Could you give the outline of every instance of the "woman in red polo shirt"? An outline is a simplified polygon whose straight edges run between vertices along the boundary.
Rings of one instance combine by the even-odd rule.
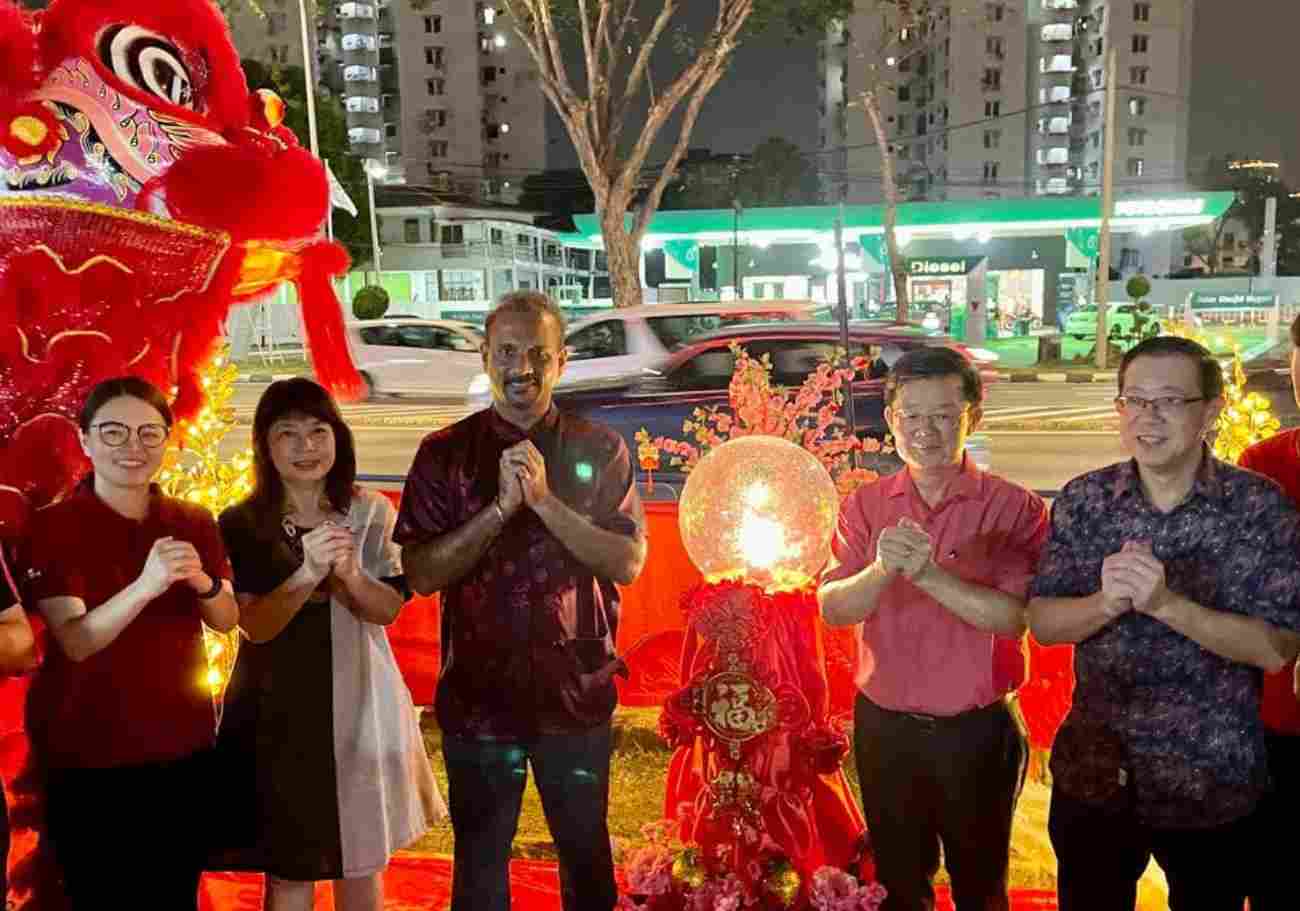
[[[216,783],[210,779],[216,720],[207,682],[202,623],[222,631],[233,629],[239,617],[223,546],[214,518],[203,509],[162,495],[152,481],[160,466],[173,421],[167,401],[157,388],[138,378],[126,377],[103,382],[92,390],[80,414],[81,442],[94,470],[68,498],[33,515],[29,539],[31,596],[50,629],[52,643],[29,693],[27,727],[45,779],[46,830],[72,907],[196,908],[198,883],[206,849],[202,802]]]
[[[381,875],[392,853],[422,835],[442,810],[412,702],[383,627],[395,620],[407,596],[398,547],[391,540],[397,514],[386,496],[355,486],[356,460],[351,433],[326,391],[310,380],[299,378],[272,383],[258,402],[253,429],[256,488],[247,500],[221,514],[220,527],[233,564],[244,641],[227,692],[219,748],[248,804],[234,811],[246,815],[246,841],[234,853],[232,866],[267,872],[266,908],[273,911],[310,910],[315,880],[334,880],[335,907],[343,911],[376,911],[383,906]]]

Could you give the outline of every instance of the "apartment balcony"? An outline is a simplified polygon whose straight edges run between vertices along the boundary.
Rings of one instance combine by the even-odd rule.
[[[355,19],[372,20],[376,18],[376,8],[373,4],[365,3],[348,2],[336,6],[336,16],[341,19]]]
[[[342,50],[351,52],[366,51],[372,52],[378,49],[378,43],[374,35],[358,33],[344,34],[341,43]]]
[[[1070,105],[1073,100],[1073,96],[1070,85],[1051,85],[1040,89],[1040,103],[1054,105]]]
[[[470,241],[461,243],[438,243],[422,244],[430,253],[444,261],[450,261],[451,268],[484,268],[513,263],[535,264],[540,262],[548,266],[579,271],[590,271],[589,264],[585,266],[574,262],[575,257],[567,256],[564,248],[554,248],[542,254],[537,253],[531,245],[492,241]]]
[[[1078,6],[1078,0],[1042,0],[1042,8],[1049,11],[1070,10],[1075,10]]]
[[[350,113],[369,113],[374,114],[379,112],[380,108],[379,99],[375,97],[354,95],[346,98],[344,104],[346,111]]]
[[[1071,54],[1057,54],[1052,56],[1040,58],[1040,72],[1054,74],[1073,74],[1075,70],[1074,60]]]
[[[351,65],[344,67],[343,78],[345,83],[374,82],[378,80],[378,72],[377,67],[361,65]]]
[[[1065,177],[1051,177],[1040,183],[1040,191],[1045,195],[1068,195],[1075,191],[1069,179]]]
[[[1074,35],[1073,26],[1069,23],[1055,23],[1041,27],[1041,40],[1046,43],[1068,43],[1073,41]]]
[[[383,139],[383,134],[379,129],[364,127],[353,127],[348,130],[348,136],[350,144],[355,145],[377,145],[382,143]]]
[[[1055,146],[1038,150],[1037,163],[1043,166],[1064,167],[1069,165],[1071,161],[1069,149],[1064,146]]]
[[[1049,118],[1045,125],[1044,133],[1051,136],[1060,136],[1069,135],[1071,128],[1071,118],[1063,116]]]

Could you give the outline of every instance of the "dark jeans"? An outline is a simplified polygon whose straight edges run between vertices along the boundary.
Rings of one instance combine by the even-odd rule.
[[[611,731],[608,723],[580,733],[542,736],[522,743],[501,743],[446,736],[442,743],[449,784],[448,804],[456,842],[451,911],[510,911],[510,894],[508,865],[530,764],[559,857],[563,911],[609,911],[618,902],[607,822]]]
[[[1273,784],[1272,789],[1262,802],[1254,817],[1258,825],[1255,848],[1255,870],[1249,889],[1251,911],[1278,911],[1296,908],[1294,871],[1289,867],[1294,861],[1294,828],[1300,817],[1300,736],[1268,733],[1269,768]]]
[[[855,754],[865,816],[876,860],[879,880],[889,892],[881,911],[930,911],[934,906],[933,879],[939,867],[941,843],[958,911],[1006,911],[1009,907],[1007,880],[1011,829],[1015,807],[1025,776],[1027,752],[1024,734],[1008,706],[1004,702],[947,719],[886,711],[859,695],[855,709]]]
[[[1138,881],[1153,855],[1169,881],[1169,911],[1242,911],[1254,825],[1252,817],[1208,829],[1154,830],[1139,821],[1132,809],[1102,810],[1073,800],[1058,788],[1053,788],[1048,830],[1058,863],[1058,911],[1088,911],[1135,908]]]
[[[47,774],[46,827],[72,909],[100,909],[108,907],[154,908],[181,911],[197,908],[199,881],[207,846],[203,816],[204,797],[221,784],[211,778],[211,754],[205,753],[181,760],[115,768],[50,770]]]

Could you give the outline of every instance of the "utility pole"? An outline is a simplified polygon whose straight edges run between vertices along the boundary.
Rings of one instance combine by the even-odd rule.
[[[1105,75],[1105,124],[1101,223],[1099,233],[1099,250],[1096,292],[1094,296],[1097,307],[1096,366],[1103,371],[1107,366],[1107,326],[1109,281],[1111,252],[1111,216],[1113,209],[1115,155],[1116,151],[1117,61],[1116,48],[1112,45],[1107,52]]]
[[[743,280],[741,275],[738,242],[738,224],[743,208],[737,196],[733,198],[733,280],[735,287],[735,300],[742,300],[744,296],[743,291]]]
[[[1277,212],[1278,200],[1276,196],[1270,196],[1265,202],[1265,217],[1259,255],[1259,268],[1260,290],[1274,294],[1274,304],[1269,317],[1269,330],[1268,339],[1275,344],[1280,338],[1280,296],[1274,292],[1277,269]]]
[[[852,369],[852,359],[849,339],[847,286],[845,268],[843,236],[844,216],[844,204],[841,198],[838,213],[834,221],[834,239],[836,250],[836,276],[839,305],[838,316],[841,346],[846,368]],[[857,440],[858,436],[854,392],[854,380],[849,380],[846,398],[847,414],[852,439]],[[858,465],[856,450],[850,450],[850,467],[856,469]]]

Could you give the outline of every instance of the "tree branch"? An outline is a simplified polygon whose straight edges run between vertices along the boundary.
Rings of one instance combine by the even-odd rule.
[[[634,223],[633,235],[638,244],[660,204],[665,191],[687,151],[691,134],[704,100],[720,80],[729,51],[718,59],[718,63],[698,83],[685,110],[677,141],[669,158],[650,191]]]
[[[709,41],[709,48],[699,56],[664,90],[657,101],[648,110],[646,120],[636,143],[626,159],[620,181],[629,186],[637,179],[659,132],[684,98],[712,73],[720,74],[735,47],[738,34],[753,7],[753,0],[720,0],[717,22]],[[620,105],[619,118],[627,117],[627,100]]]
[[[623,93],[623,101],[620,109],[622,113],[639,92],[641,84],[645,77],[652,53],[659,39],[677,10],[678,5],[677,0],[666,0],[648,36],[643,40]]]

